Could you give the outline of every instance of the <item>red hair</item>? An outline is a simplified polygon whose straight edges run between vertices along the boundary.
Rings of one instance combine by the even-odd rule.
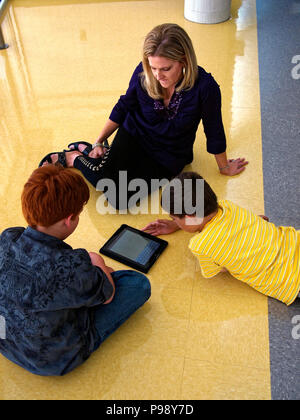
[[[22,194],[22,206],[23,214],[29,226],[34,227],[38,225],[48,227],[65,218],[71,215],[75,217],[81,212],[84,206],[88,202],[90,195],[89,189],[83,178],[72,170],[50,164],[39,168],[34,171],[25,185]]]

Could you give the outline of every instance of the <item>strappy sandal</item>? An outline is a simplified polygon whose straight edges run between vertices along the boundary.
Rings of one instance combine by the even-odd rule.
[[[66,158],[65,151],[62,152],[54,152],[50,153],[44,157],[41,161],[39,165],[39,167],[43,166],[44,163],[47,162],[50,164],[52,164],[56,165],[59,164],[66,168],[67,168]],[[57,154],[58,156],[58,160],[54,163],[52,161],[51,157],[53,154]]]
[[[70,150],[74,151],[74,150],[78,151],[83,154],[83,155],[88,156],[92,149],[92,145],[90,143],[83,141],[78,141],[69,144],[68,147]],[[79,145],[82,144],[88,146],[82,151],[79,150]],[[72,146],[74,147],[71,149],[70,148]]]

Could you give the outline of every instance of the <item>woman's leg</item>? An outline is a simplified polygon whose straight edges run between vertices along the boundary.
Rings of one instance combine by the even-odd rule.
[[[131,136],[130,137],[124,129],[120,128],[117,133],[112,143],[110,148],[106,153],[104,157],[96,159],[90,157],[78,156],[74,162],[74,167],[82,172],[86,179],[96,188],[99,180],[106,178],[111,179],[117,184],[119,180],[119,171],[126,171],[132,164],[136,148],[134,140]]]
[[[80,170],[87,180],[96,188],[98,183],[98,190],[104,192],[109,202],[114,208],[121,209],[127,209],[130,198],[138,191],[128,191],[128,186],[131,181],[136,179],[145,181],[147,185],[146,195],[152,191],[151,180],[171,179],[172,175],[167,169],[153,160],[143,149],[138,140],[130,135],[121,127],[118,131],[107,155],[102,159],[95,159],[81,156],[77,158],[74,163],[74,167]],[[108,193],[106,189],[100,188],[98,182],[102,180],[101,184],[105,184],[104,180],[111,180],[115,187],[113,195]],[[126,184],[124,189],[124,174],[126,177]]]
[[[140,273],[130,270],[125,270],[123,271],[117,271],[112,273],[112,276],[115,282],[116,290],[114,298],[110,304],[99,306],[95,311],[95,327],[99,336],[99,339],[95,346],[95,350],[99,347],[102,342],[106,339],[117,329],[151,297],[151,286],[147,277]]]

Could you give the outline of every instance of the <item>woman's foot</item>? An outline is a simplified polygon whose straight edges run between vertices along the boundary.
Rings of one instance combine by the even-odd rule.
[[[87,148],[89,151],[89,146],[88,148],[87,144],[82,143],[78,142],[78,144],[75,148],[74,143],[72,143],[68,146],[70,150],[74,150],[75,152],[75,150],[81,152],[83,154],[85,153],[83,153]]]
[[[74,167],[74,162],[77,157],[82,155],[80,152],[76,151],[72,152],[74,151],[66,152],[63,152],[65,156],[65,165],[62,165],[70,168]],[[60,162],[59,161],[59,155],[58,153],[54,153],[47,156],[50,156],[39,166],[44,166],[50,164],[62,163]]]
[[[92,144],[84,141],[76,141],[78,142],[73,142],[68,145],[68,148],[71,150],[77,151],[81,152],[84,156],[89,157],[93,157],[93,148]]]

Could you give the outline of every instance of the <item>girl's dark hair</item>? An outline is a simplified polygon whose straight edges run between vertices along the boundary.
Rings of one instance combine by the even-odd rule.
[[[192,172],[183,172],[172,180],[164,189],[161,202],[163,209],[171,215],[181,218],[187,215],[191,216],[199,214],[201,208],[202,217],[205,217],[217,211],[218,207],[218,201],[216,195],[209,185],[198,173]],[[202,194],[199,194],[199,190],[197,187],[197,183],[200,179],[204,184],[201,190]],[[193,210],[187,210],[187,200],[188,202],[188,207]],[[186,180],[190,180],[187,183]]]

